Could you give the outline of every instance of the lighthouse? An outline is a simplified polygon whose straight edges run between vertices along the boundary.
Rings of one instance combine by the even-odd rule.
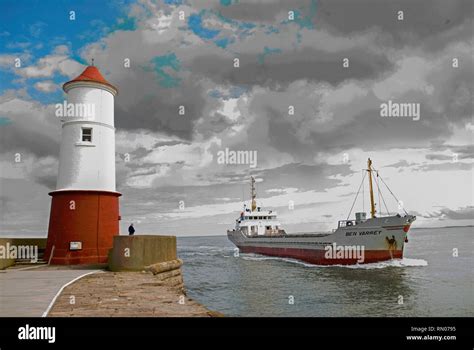
[[[119,91],[103,77],[97,67],[90,65],[79,76],[63,85],[63,89],[67,96],[67,102],[56,106],[56,115],[60,118],[62,126],[58,173],[56,190],[49,193],[52,198],[45,258],[53,264],[69,265],[80,264],[106,263],[109,249],[113,246],[113,237],[119,233],[119,198],[121,194],[116,191],[115,172],[115,149],[114,98]]]

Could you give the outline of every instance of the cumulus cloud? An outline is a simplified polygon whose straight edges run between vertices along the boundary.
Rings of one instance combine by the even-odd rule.
[[[47,81],[40,81],[34,84],[34,87],[39,91],[47,93],[53,92],[59,89],[59,85],[54,82],[50,80],[45,80]]]
[[[74,60],[69,57],[69,51],[66,45],[60,45],[55,48],[51,54],[40,58],[34,65],[25,65],[19,68],[15,68],[15,73],[24,78],[49,78],[58,73],[68,77],[72,77],[79,74],[84,67],[83,65]]]
[[[0,55],[0,67],[5,68],[14,66],[15,62],[15,60],[17,57],[17,56],[9,54],[3,54],[5,55]]]
[[[39,102],[17,97],[10,97],[0,101],[0,113],[11,120],[10,124],[0,127],[0,143],[2,152],[30,152],[38,156],[57,155],[59,150],[60,124],[59,120],[55,117],[53,105],[44,105]]]

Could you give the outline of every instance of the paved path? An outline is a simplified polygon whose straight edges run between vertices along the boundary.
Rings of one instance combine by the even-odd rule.
[[[49,267],[41,267],[41,268],[25,270],[11,269],[0,271],[0,317],[41,317],[62,286],[80,276],[97,270],[87,269],[64,269]]]
[[[151,273],[133,272],[113,272],[107,271],[103,273],[90,275],[85,277],[65,288],[54,304],[49,315],[51,317],[138,317],[210,317],[223,316],[219,313],[211,311],[183,294],[183,289],[181,269],[170,271],[155,275]],[[72,295],[76,298],[74,304],[69,303]]]

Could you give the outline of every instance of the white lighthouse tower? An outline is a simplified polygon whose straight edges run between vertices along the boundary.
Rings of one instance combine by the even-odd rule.
[[[119,233],[119,199],[120,193],[116,192],[115,173],[115,148],[114,99],[118,90],[106,80],[95,66],[88,66],[80,76],[62,85],[68,99],[59,110],[61,115],[62,129],[57,183],[56,190],[50,193],[52,199],[46,257],[56,264],[103,263],[107,261],[108,250],[112,247],[113,237]]]

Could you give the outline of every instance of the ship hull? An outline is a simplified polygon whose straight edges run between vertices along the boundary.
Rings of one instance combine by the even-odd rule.
[[[364,251],[364,260],[360,261],[356,258],[339,258],[329,259],[325,258],[326,250],[291,248],[276,248],[268,247],[248,246],[246,247],[240,247],[239,250],[242,253],[250,253],[276,257],[289,258],[303,261],[311,264],[320,265],[349,265],[379,262],[394,259],[399,259],[403,258],[403,250],[398,250],[394,251],[390,250],[376,250]]]
[[[258,236],[248,237],[239,230],[228,230],[228,237],[238,248],[240,253],[251,253],[269,256],[295,259],[318,265],[347,265],[371,263],[403,258],[404,248],[411,223],[415,220],[414,216],[408,215],[404,217],[396,216],[370,219],[365,222],[355,226],[339,228],[330,234],[290,234],[270,237],[266,236]]]

